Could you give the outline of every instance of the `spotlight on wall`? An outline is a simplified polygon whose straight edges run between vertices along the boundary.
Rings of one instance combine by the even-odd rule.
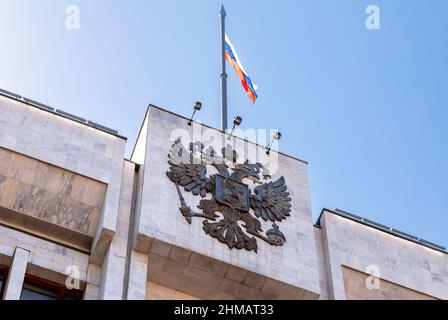
[[[233,127],[229,136],[228,135],[228,140],[230,140],[230,139],[233,134],[235,127],[240,125],[242,122],[242,118],[239,116],[235,116],[233,122]]]
[[[188,123],[188,125],[190,125],[191,126],[194,116],[196,112],[201,110],[202,106],[202,103],[198,101],[197,101],[195,102],[194,102],[193,106],[194,110],[192,115]]]
[[[281,136],[281,134],[278,130],[275,134],[274,132],[272,139],[270,143],[266,149],[266,154],[268,154],[269,156],[271,148],[275,140],[280,140]]]

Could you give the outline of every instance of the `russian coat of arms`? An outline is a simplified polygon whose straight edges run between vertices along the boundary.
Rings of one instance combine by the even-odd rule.
[[[268,170],[259,163],[252,164],[247,160],[243,163],[237,163],[238,154],[229,146],[223,148],[219,156],[211,146],[206,151],[200,142],[190,144],[188,150],[183,146],[180,139],[177,139],[170,152],[168,162],[170,166],[166,176],[176,185],[181,205],[180,211],[190,225],[193,217],[203,218],[203,228],[205,233],[219,240],[230,248],[243,249],[257,252],[257,238],[275,246],[280,246],[284,244],[286,239],[276,222],[280,222],[290,216],[291,202],[283,176],[273,182]],[[187,205],[182,190],[202,198],[197,207],[202,212],[195,212]],[[265,221],[273,222],[272,227],[264,234],[259,217]],[[207,165],[213,166],[217,174],[207,174]],[[243,182],[251,179],[256,186],[251,190],[248,185]],[[212,199],[205,199],[210,193]]]

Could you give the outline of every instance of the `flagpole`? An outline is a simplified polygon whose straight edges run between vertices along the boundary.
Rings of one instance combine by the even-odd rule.
[[[219,15],[221,19],[221,37],[222,55],[221,59],[222,59],[221,85],[221,129],[224,133],[228,128],[227,115],[227,76],[226,69],[225,46],[225,22],[226,12],[222,4],[221,10]]]

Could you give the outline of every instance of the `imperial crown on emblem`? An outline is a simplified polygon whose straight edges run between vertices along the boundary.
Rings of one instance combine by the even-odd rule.
[[[188,151],[183,145],[178,138],[173,145],[170,153],[168,162],[170,166],[167,176],[176,186],[181,205],[180,212],[190,224],[193,217],[203,218],[203,228],[206,233],[224,243],[230,248],[243,249],[257,252],[257,238],[275,246],[280,246],[284,244],[286,239],[276,222],[280,222],[290,216],[291,202],[284,177],[272,181],[268,171],[259,163],[251,164],[248,159],[243,163],[237,163],[238,154],[229,145],[221,150],[222,155],[218,155],[211,146],[204,152],[204,146],[199,142],[191,143]],[[182,193],[182,189],[202,198],[197,207],[203,212],[194,212],[186,203]],[[264,235],[260,219],[273,222],[273,229],[269,229]],[[217,168],[218,174],[207,175],[207,164]],[[242,180],[251,180],[257,185],[253,191]],[[212,199],[204,199],[210,192]]]

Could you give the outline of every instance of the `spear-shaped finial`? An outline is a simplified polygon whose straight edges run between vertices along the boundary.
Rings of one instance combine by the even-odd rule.
[[[222,4],[221,8],[219,16],[220,14],[220,17],[226,17],[226,12],[224,7]]]

